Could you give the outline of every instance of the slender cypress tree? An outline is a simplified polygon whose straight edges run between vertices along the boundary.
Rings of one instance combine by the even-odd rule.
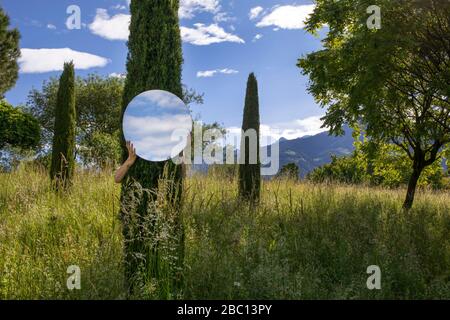
[[[164,277],[180,278],[179,274],[183,261],[184,249],[182,225],[179,217],[172,222],[176,225],[173,229],[176,233],[174,238],[178,238],[177,257],[177,266],[163,267],[162,254],[155,239],[149,239],[154,232],[148,229],[149,221],[156,221],[154,206],[155,194],[164,172],[170,187],[166,190],[169,199],[176,209],[181,196],[182,179],[183,175],[181,166],[174,165],[172,161],[160,162],[150,162],[139,158],[139,157],[122,183],[121,208],[121,214],[123,221],[123,230],[125,241],[125,259],[126,277],[131,294],[135,290],[136,281],[141,282],[149,278],[159,280]],[[144,91],[157,89],[169,91],[181,98],[182,94],[181,73],[183,60],[178,16],[179,0],[131,0],[131,15],[130,34],[128,44],[129,51],[127,61],[127,77],[124,90],[122,117],[127,106],[133,98]],[[126,142],[122,141],[124,161],[127,155]],[[160,297],[169,297],[167,290],[163,293],[159,293]],[[172,283],[166,283],[165,287],[172,287]],[[147,230],[143,230],[145,224]]]
[[[249,132],[249,130],[253,130],[256,132],[256,148],[250,144],[255,142],[247,136],[243,135],[241,141],[241,162],[239,166],[239,195],[243,198],[255,202],[259,200],[260,193],[261,179],[260,147],[260,120],[259,109],[258,86],[254,73],[251,73],[248,78],[242,127],[243,133]],[[255,159],[255,155],[251,156],[250,152],[256,152],[256,163],[251,163],[252,158]]]
[[[50,172],[51,178],[54,182],[57,190],[66,189],[70,184],[73,176],[75,164],[75,146],[76,124],[75,89],[75,74],[73,62],[64,63],[64,70],[60,78],[55,113],[55,118],[52,157],[51,168]]]
[[[19,44],[20,34],[17,29],[10,29],[10,23],[9,18],[0,6],[0,99],[2,98],[5,92],[14,86],[18,77],[18,67],[17,60],[20,56],[20,49]]]

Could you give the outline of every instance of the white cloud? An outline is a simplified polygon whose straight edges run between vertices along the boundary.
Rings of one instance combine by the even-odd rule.
[[[206,71],[199,71],[197,72],[197,76],[198,78],[205,77],[205,78],[208,77],[213,77],[217,72],[217,70],[208,70]]]
[[[307,118],[301,119],[297,119],[292,121],[277,123],[269,125],[262,125],[261,130],[263,134],[271,136],[277,139],[283,137],[287,139],[294,139],[299,138],[305,136],[314,135],[329,130],[325,128],[321,128],[324,122],[321,120],[322,116],[313,116]]]
[[[100,36],[109,40],[128,40],[129,32],[129,26],[131,19],[131,15],[127,14],[118,14],[110,17],[106,9],[97,9],[97,12],[93,22],[89,26],[89,28],[93,34]]]
[[[124,79],[126,78],[126,74],[122,73],[114,73],[116,72],[109,74],[109,77],[112,78],[117,78]]]
[[[275,142],[282,138],[290,140],[306,136],[314,135],[329,130],[326,128],[321,128],[323,121],[321,120],[322,116],[315,116],[302,119],[297,119],[292,121],[272,124],[261,124],[260,128],[261,138],[261,145],[264,146]],[[239,149],[241,130],[241,128],[235,127],[227,128],[227,141],[235,141],[235,147]]]
[[[184,27],[180,27],[181,34],[183,41],[196,45],[209,45],[215,43],[228,42],[241,43],[245,43],[244,40],[237,36],[227,32],[221,27],[216,24],[212,24],[208,26],[200,23],[196,23],[193,28]]]
[[[104,67],[111,61],[103,57],[83,52],[76,51],[69,48],[48,49],[44,48],[40,49],[29,49],[25,48],[21,50],[21,56],[18,61],[21,73],[41,73],[64,70],[63,69],[64,62],[73,61],[76,69],[84,70],[96,67]]]
[[[143,138],[154,135],[158,137],[165,135],[170,138],[172,132],[181,127],[191,130],[190,129],[192,125],[190,117],[188,114],[178,114],[174,115],[166,115],[158,117],[144,116],[138,116],[124,115],[124,127],[128,135]]]
[[[47,28],[52,30],[56,29],[56,26],[52,24],[47,24]]]
[[[195,13],[204,12],[217,13],[220,9],[219,0],[180,0],[179,17],[182,19],[190,19],[194,17]]]
[[[229,15],[228,13],[224,12],[218,12],[214,17],[214,21],[217,22],[224,22],[235,21],[236,19],[236,18]]]
[[[258,27],[263,27],[274,26],[278,28],[285,29],[301,29],[305,27],[305,20],[311,15],[315,7],[314,3],[309,5],[294,5],[278,6],[273,8],[271,12],[264,16],[256,25]]]
[[[262,34],[258,34],[254,36],[256,37],[253,38],[253,42],[255,42],[261,39],[263,36]]]
[[[253,20],[257,18],[263,11],[264,10],[263,7],[259,6],[255,7],[250,10],[249,16],[250,20]]]
[[[224,74],[228,75],[240,73],[237,70],[225,68],[226,69],[221,69],[202,71],[198,71],[197,73],[197,77],[199,78],[204,77],[204,78],[216,76],[214,75],[219,74]]]
[[[128,7],[122,4],[118,4],[111,7],[111,8],[115,10],[126,10],[127,8]]]
[[[109,40],[120,40],[124,41],[128,40],[129,34],[129,26],[131,19],[131,15],[127,14],[119,14],[112,16],[109,15],[105,9],[97,9],[97,13],[93,22],[88,26],[92,33]],[[208,26],[197,22],[192,28],[186,27],[180,27],[181,36],[183,41],[196,45],[209,45],[215,43],[227,42],[244,43],[246,42],[236,35],[227,32],[221,27],[215,23]]]
[[[172,94],[168,94],[167,91],[157,90],[153,90],[142,93],[138,96],[144,101],[146,105],[150,102],[157,105],[161,108],[180,110],[185,109],[185,105],[183,101],[177,96]]]
[[[178,154],[184,149],[179,147],[182,139],[188,135],[192,128],[192,120],[190,116],[186,114],[168,115],[158,117],[144,116],[140,117],[136,116],[132,116],[125,114],[123,123],[125,138],[133,142],[138,155],[146,160],[159,161],[166,160],[172,156]]]

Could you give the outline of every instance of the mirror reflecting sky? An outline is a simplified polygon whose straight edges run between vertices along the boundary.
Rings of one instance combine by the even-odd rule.
[[[130,141],[134,144],[138,156],[146,160],[153,161],[164,161],[176,157],[186,146],[185,142],[192,128],[192,120],[188,108],[180,98],[170,92],[159,90],[152,90],[140,94],[131,101],[125,112],[123,122],[123,129],[125,140]]]

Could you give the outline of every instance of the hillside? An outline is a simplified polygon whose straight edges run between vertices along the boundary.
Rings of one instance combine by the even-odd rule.
[[[294,163],[299,166],[301,176],[304,176],[314,169],[330,162],[332,155],[342,156],[350,154],[354,150],[352,132],[350,128],[346,127],[345,130],[345,135],[337,137],[329,135],[329,132],[324,132],[313,136],[309,136],[291,140],[283,139],[283,138],[279,141],[280,147],[280,168],[289,163]],[[266,151],[265,149],[263,155]]]

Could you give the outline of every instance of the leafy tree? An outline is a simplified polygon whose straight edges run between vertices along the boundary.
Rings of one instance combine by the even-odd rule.
[[[75,141],[76,119],[75,94],[75,74],[73,62],[64,64],[64,70],[60,78],[60,81],[57,98],[55,114],[55,121],[52,154],[52,159],[50,175],[55,184],[57,190],[65,189],[70,185],[75,166]]]
[[[243,135],[241,142],[241,151],[244,150],[245,152],[241,154],[241,162],[239,168],[239,195],[244,198],[253,201],[257,201],[260,196],[261,175],[260,150],[260,121],[259,108],[258,85],[254,73],[251,73],[248,78],[242,128],[243,132],[247,132],[249,130],[254,130],[256,133],[257,142],[256,149],[251,147],[251,140]],[[251,163],[252,158],[251,153],[254,149],[256,152],[256,163]]]
[[[367,182],[366,168],[361,166],[361,165],[358,161],[357,157],[338,157],[332,154],[331,159],[331,163],[322,166],[317,168],[312,171],[307,175],[307,179],[316,183],[330,182],[334,182],[352,184],[357,184]]]
[[[34,117],[20,109],[13,107],[4,100],[0,100],[0,149],[1,149],[8,145],[25,149],[35,148],[39,145],[40,139],[40,127],[38,122]]]
[[[278,177],[282,178],[286,178],[294,180],[298,180],[300,174],[300,170],[297,164],[293,163],[288,163],[282,167],[277,175]]]
[[[183,61],[178,17],[179,1],[131,0],[131,15],[130,34],[128,43],[127,74],[123,96],[122,113],[133,98],[144,91],[156,89],[169,91],[179,97],[183,97],[183,88],[181,82],[182,65]],[[180,280],[179,270],[182,268],[184,251],[183,234],[181,220],[178,216],[173,237],[179,242],[175,246],[176,260],[169,269],[162,267],[166,263],[160,259],[164,253],[158,245],[153,246],[140,235],[139,224],[144,224],[147,220],[157,219],[156,214],[152,209],[154,197],[154,192],[158,189],[159,181],[165,172],[166,177],[165,182],[170,181],[170,186],[166,192],[171,203],[177,208],[181,196],[183,172],[181,166],[175,165],[172,161],[160,162],[150,162],[139,158],[129,171],[128,178],[124,180],[122,190],[122,206],[126,205],[127,196],[139,194],[136,184],[131,182],[137,182],[139,187],[150,191],[142,193],[139,197],[139,206],[130,210],[122,210],[124,221],[125,252],[127,263],[127,278],[134,290],[133,279],[139,271],[145,268],[145,274],[152,279],[164,281],[169,277],[176,282],[166,281],[161,287],[160,296],[170,297]],[[138,216],[142,221],[137,225],[132,222],[132,216]],[[126,155],[125,141],[122,141],[124,159]]]
[[[121,148],[120,144],[119,131],[113,134],[96,131],[88,138],[82,141],[82,145],[80,148],[79,154],[83,160],[83,164],[87,167],[95,166],[103,170],[114,168],[118,166],[121,158]]]
[[[9,18],[0,6],[0,99],[3,98],[4,93],[13,87],[18,77],[18,69],[17,60],[20,56],[20,50],[19,45],[20,35],[17,29],[9,30]]]
[[[369,15],[365,13],[369,4],[364,0],[344,0],[340,1],[318,0],[315,10],[307,22],[307,30],[314,33],[325,24],[330,28],[328,34],[323,40],[323,49],[307,55],[299,60],[298,66],[310,77],[309,90],[322,105],[328,107],[324,125],[331,127],[331,133],[342,134],[342,125],[346,122],[353,124],[360,123],[366,128],[368,136],[376,142],[393,142],[410,158],[411,168],[407,194],[403,205],[405,209],[411,208],[419,179],[425,168],[434,164],[440,157],[440,153],[450,141],[450,104],[448,99],[450,91],[449,53],[450,49],[450,2],[437,0],[399,1],[381,0],[377,1],[382,13],[382,29],[369,29],[366,23]]]

